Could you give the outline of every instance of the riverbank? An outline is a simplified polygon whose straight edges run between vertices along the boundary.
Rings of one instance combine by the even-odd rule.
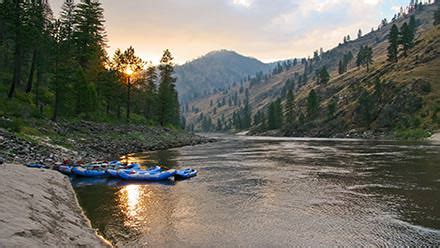
[[[255,136],[283,137],[305,137],[328,138],[332,138],[367,139],[378,139],[401,140],[427,140],[436,141],[440,140],[440,137],[438,133],[432,133],[428,131],[421,129],[413,129],[392,131],[376,130],[353,129],[345,132],[340,132],[329,130],[322,130],[316,129],[304,131],[288,131],[277,129],[278,130],[273,130],[261,132],[256,130],[249,131],[246,135]]]
[[[0,128],[0,160],[11,163],[17,163],[24,164],[37,162],[51,166],[57,162],[61,162],[66,159],[87,161],[117,159],[121,156],[126,154],[146,151],[159,150],[191,145],[195,145],[215,141],[210,139],[186,132],[181,130],[161,127],[148,127],[143,125],[127,124],[116,124],[96,123],[84,121],[80,121],[75,123],[67,122],[53,123],[55,122],[39,123],[30,127],[23,128],[20,132],[13,132]]]
[[[0,200],[0,231],[0,247],[110,247],[111,245],[97,235],[95,230],[91,228],[90,222],[85,216],[80,208],[74,191],[67,177],[55,171],[36,169],[31,169],[21,165],[9,164],[2,164],[0,167]]]

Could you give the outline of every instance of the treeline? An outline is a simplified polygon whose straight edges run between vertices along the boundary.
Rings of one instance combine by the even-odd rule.
[[[76,2],[69,0],[64,1],[59,18],[55,18],[47,0],[26,1],[22,0],[5,0],[0,3],[0,89],[3,93],[0,99],[5,108],[0,109],[0,114],[8,116],[50,118],[55,121],[61,119],[87,119],[101,121],[123,120],[135,122],[176,126],[180,124],[179,106],[175,84],[173,57],[169,51],[165,50],[159,65],[154,67],[151,62],[147,64],[135,54],[134,48],[130,47],[124,51],[118,49],[113,56],[109,57],[106,52],[107,35],[104,26],[104,9],[99,1],[83,0]]]

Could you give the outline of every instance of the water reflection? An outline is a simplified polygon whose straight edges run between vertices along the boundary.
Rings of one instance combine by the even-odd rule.
[[[128,155],[129,159],[147,166],[151,163],[160,163],[168,167],[193,167],[201,172],[199,176],[189,181],[157,183],[136,183],[121,181],[112,185],[106,184],[91,185],[77,188],[80,201],[95,226],[118,246],[183,247],[230,247],[353,246],[440,246],[440,146],[427,143],[404,143],[388,141],[334,140],[307,140],[234,138],[218,143],[159,152]]]
[[[139,207],[138,208],[139,202],[140,192],[139,185],[129,185],[124,187],[123,187],[119,195],[121,199],[119,201],[123,203],[121,207],[121,211],[126,214],[127,214],[128,218],[127,219],[135,218],[137,215]],[[147,195],[143,195],[144,198]]]

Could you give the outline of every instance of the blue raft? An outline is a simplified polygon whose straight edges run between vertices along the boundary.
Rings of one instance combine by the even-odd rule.
[[[107,173],[105,169],[101,168],[94,166],[96,167],[75,167],[71,170],[73,174],[84,177],[100,177],[107,176]]]
[[[26,167],[33,168],[38,168],[47,169],[50,167],[40,164],[35,163],[33,164],[27,164]]]
[[[58,167],[58,171],[59,171],[64,174],[68,175],[72,175],[73,174],[72,170],[74,167],[70,165],[61,165]]]
[[[172,177],[176,174],[176,170],[172,169],[173,170],[161,171],[152,172],[150,171],[132,171],[127,173],[126,171],[122,170],[118,173],[121,178],[126,180],[143,181],[158,181],[167,180],[171,177]]]
[[[197,176],[198,172],[197,170],[189,168],[185,169],[176,171],[175,178],[180,179],[186,179]]]
[[[107,174],[112,177],[119,178],[119,171],[126,171],[124,172],[129,173],[132,171],[136,171],[141,170],[140,165],[138,164],[133,164],[129,166],[131,167],[125,168],[113,168],[107,169]],[[160,171],[161,169],[158,165],[147,170],[148,171],[154,172],[155,171]]]

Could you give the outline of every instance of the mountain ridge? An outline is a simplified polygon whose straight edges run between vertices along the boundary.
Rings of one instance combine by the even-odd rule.
[[[212,91],[226,87],[234,82],[240,81],[241,80],[260,71],[267,72],[272,68],[272,65],[264,63],[257,59],[252,57],[248,57],[231,50],[222,49],[218,50],[212,51],[198,58],[176,67],[176,74],[177,80],[176,85],[181,101],[185,102],[189,100],[198,98],[205,95],[212,93]]]
[[[198,130],[214,129],[219,130],[238,130],[234,125],[234,119],[242,113],[247,98],[252,109],[252,116],[256,117],[259,112],[267,113],[270,103],[281,97],[284,105],[286,90],[293,89],[295,96],[295,106],[296,110],[295,125],[269,134],[275,134],[291,136],[321,136],[326,137],[351,135],[372,131],[378,133],[392,133],[396,130],[409,128],[435,131],[439,126],[437,117],[440,107],[438,92],[439,77],[432,71],[440,71],[440,63],[434,53],[440,51],[440,45],[435,42],[439,37],[438,27],[433,26],[433,14],[438,5],[432,4],[423,6],[423,10],[418,10],[395,20],[355,40],[337,46],[313,59],[299,62],[294,66],[279,73],[273,73],[256,84],[249,81],[245,82],[243,88],[239,85],[235,86],[189,103],[189,110],[184,113],[188,120],[189,127]],[[387,37],[392,25],[396,24],[400,27],[414,14],[417,19],[417,37],[415,45],[408,57],[402,58],[398,64],[387,63],[387,50],[388,42]],[[380,80],[382,87],[386,88],[389,99],[382,97],[379,108],[372,113],[378,118],[384,118],[392,112],[392,108],[397,109],[398,114],[393,116],[389,124],[384,126],[376,119],[366,126],[358,122],[359,101],[363,92],[368,92],[368,98],[374,94],[374,84],[375,80]],[[318,117],[314,120],[301,120],[305,123],[298,124],[299,120],[307,114],[307,98],[311,90],[315,90],[320,99]],[[368,73],[365,68],[356,66],[356,55],[364,44],[373,47],[374,61]],[[330,81],[324,85],[317,84],[317,75],[313,72],[326,66],[331,77]],[[348,52],[352,52],[352,61],[348,64],[347,72],[338,75],[338,64]],[[326,118],[327,109],[333,97],[338,98],[336,102],[337,112],[330,120]],[[416,103],[421,102],[421,107],[411,113],[407,113],[404,106]],[[258,126],[252,125],[251,132],[258,134],[264,133]],[[422,87],[431,88],[431,92],[419,91]],[[413,94],[409,94],[408,89],[419,89]],[[398,98],[401,94],[406,95],[406,99]],[[308,77],[303,83],[304,75]],[[232,98],[234,104],[229,104]],[[311,70],[308,74],[304,72]],[[413,103],[409,102],[412,98]]]

